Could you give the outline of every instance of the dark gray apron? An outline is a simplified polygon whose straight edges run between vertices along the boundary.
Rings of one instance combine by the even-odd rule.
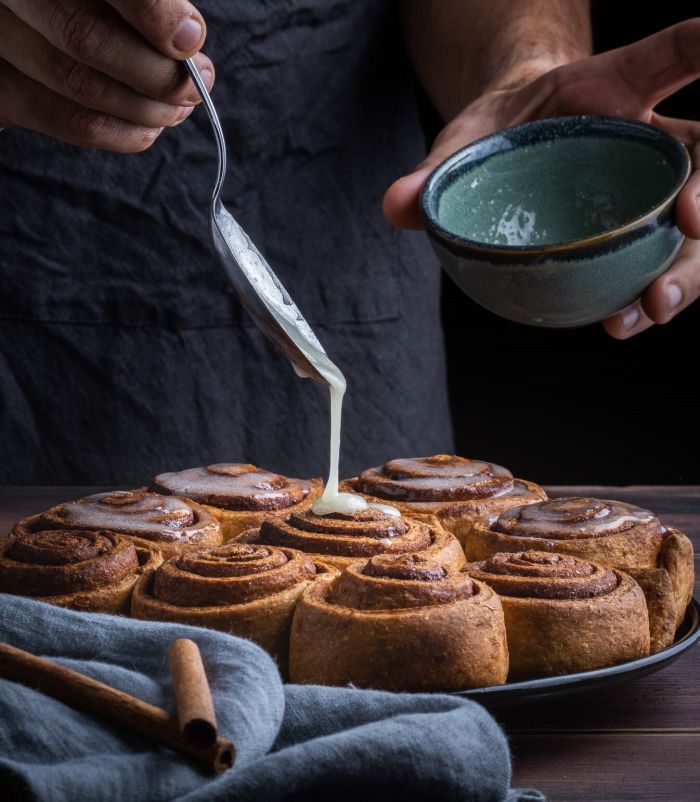
[[[300,379],[253,326],[228,287],[208,241],[207,211],[215,169],[215,148],[204,112],[199,108],[185,125],[166,131],[147,153],[127,156],[78,149],[18,128],[0,134],[0,484],[135,484],[159,472],[218,461],[250,461],[291,475],[319,475],[327,470],[328,398],[322,386]],[[224,199],[269,261],[348,380],[341,471],[345,476],[392,457],[430,454],[451,447],[439,302],[440,273],[423,234],[395,231],[381,218],[380,203],[386,187],[422,159],[424,150],[394,3],[373,0],[204,1],[198,4],[210,25],[207,50],[218,68],[215,98],[227,134],[231,161]]]

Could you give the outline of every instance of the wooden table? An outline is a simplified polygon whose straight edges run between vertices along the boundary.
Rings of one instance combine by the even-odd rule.
[[[695,647],[658,673],[572,699],[562,699],[494,712],[510,738],[514,767],[513,785],[538,787],[553,802],[700,802],[700,648]],[[700,553],[700,487],[559,487],[550,489],[551,495],[585,495],[620,499],[653,509],[666,523],[678,527],[692,538],[696,552],[696,575]],[[0,488],[0,533],[4,534],[19,517],[43,510],[57,502],[96,492],[97,488]],[[695,596],[700,599],[698,583]]]

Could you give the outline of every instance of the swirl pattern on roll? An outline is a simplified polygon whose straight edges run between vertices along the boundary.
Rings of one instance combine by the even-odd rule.
[[[432,457],[391,460],[384,465],[366,470],[357,478],[357,487],[360,492],[380,498],[409,502],[441,502],[466,501],[504,495],[514,491],[516,481],[506,468],[491,463],[450,455],[439,454]]]
[[[662,534],[662,527],[658,519],[649,511],[624,502],[580,497],[564,497],[524,506],[513,507],[501,513],[491,527],[493,531],[522,538],[533,537],[551,540],[568,540],[600,537],[635,530],[650,534]]]
[[[415,690],[451,690],[504,682],[507,673],[508,655],[501,603],[495,592],[486,585],[472,579],[463,568],[453,568],[419,553],[376,555],[365,561],[354,561],[336,578],[328,577],[308,588],[298,603],[293,622],[290,657],[291,681],[337,685],[353,684],[358,686],[400,691]]]
[[[642,657],[650,651],[650,626],[644,594],[638,584],[626,573],[574,555],[533,551],[497,553],[484,560],[467,564],[464,569],[476,581],[482,582],[499,594],[504,612],[510,658],[510,677],[512,681],[591,670]]]
[[[251,464],[235,463],[222,463],[157,475],[151,484],[151,490],[158,493],[183,496],[197,502],[233,511],[278,511],[294,506],[304,501],[312,490],[313,482],[287,477],[264,470]]]
[[[434,517],[465,546],[473,523],[484,516],[489,516],[515,505],[535,503],[547,498],[544,489],[532,482],[516,478],[504,467],[483,461],[467,459],[459,456],[440,454],[429,457],[392,460],[381,466],[364,471],[360,476],[341,482],[341,490],[361,493],[370,502],[390,503],[406,516],[423,520]]]
[[[275,657],[282,673],[286,675],[288,658],[290,630],[297,601],[306,588],[325,577],[338,575],[336,570],[295,550],[259,544],[239,543],[234,541],[221,546],[182,554],[170,559],[154,572],[141,578],[134,590],[131,608],[134,618],[177,622],[211,628],[252,640]]]
[[[494,517],[476,520],[463,546],[469,562],[485,560],[500,552],[545,551],[569,555],[628,573],[642,587],[648,607],[652,650],[657,651],[671,644],[691,598],[694,581],[694,564],[692,544],[684,534],[674,529],[666,528],[652,512],[626,502],[580,497],[564,497],[528,505],[511,507]]]
[[[400,554],[414,552],[440,559],[449,564],[462,564],[464,559],[458,542],[435,522],[431,525],[404,517],[397,518],[380,510],[370,508],[352,513],[337,513],[320,516],[308,510],[282,518],[264,520],[258,533],[243,533],[242,539],[249,537],[260,542],[293,548],[318,556],[340,567],[345,567],[350,561],[382,554]]]
[[[556,599],[586,599],[605,595],[618,587],[617,575],[611,570],[572,556],[547,552],[527,551],[518,553],[499,553],[486,560],[470,564],[467,569],[472,577],[487,583],[500,595],[525,598]]]
[[[445,566],[418,554],[402,554],[398,555],[380,555],[372,557],[366,564],[351,564],[334,584],[329,599],[332,603],[363,610],[389,610],[415,608],[438,604],[447,604],[472,597],[475,592],[475,586],[470,577],[461,570],[451,571]]]
[[[63,531],[48,530],[9,535],[0,541],[0,591],[24,596],[39,597],[58,596],[97,589],[109,584],[117,584],[139,573],[139,562],[134,544],[109,532],[101,531],[67,530]]]
[[[199,607],[243,604],[267,597],[314,578],[317,573],[315,562],[302,553],[289,549],[253,544],[229,543],[219,547],[182,555],[166,562],[156,572],[153,587],[153,596],[158,600],[182,607]]]
[[[134,538],[161,546],[186,546],[207,545],[213,542],[221,543],[220,526],[210,513],[201,506],[184,499],[150,493],[143,490],[133,490],[100,493],[58,505],[44,513],[25,520],[16,525],[16,531],[39,529],[99,529]]]
[[[368,509],[353,513],[336,513],[320,517],[311,511],[292,515],[286,519],[264,521],[260,529],[260,541],[296,548],[306,552],[361,558],[383,553],[401,553],[421,550],[431,545],[431,535],[426,525],[403,518],[397,518],[375,509]]]

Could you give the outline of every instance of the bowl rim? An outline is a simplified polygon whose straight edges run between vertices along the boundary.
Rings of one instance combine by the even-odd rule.
[[[665,211],[674,201],[691,174],[692,166],[691,158],[687,148],[679,139],[660,128],[638,120],[622,117],[598,115],[575,115],[569,116],[542,118],[495,131],[470,143],[449,156],[433,169],[423,185],[419,199],[419,207],[427,232],[447,244],[479,252],[505,255],[542,256],[570,251],[576,252],[589,246],[596,246],[642,227]],[[430,207],[438,184],[450,170],[462,164],[467,156],[488,141],[507,137],[509,133],[541,128],[546,131],[571,123],[570,133],[560,138],[574,138],[577,126],[593,124],[603,130],[620,129],[637,129],[645,135],[644,141],[649,142],[648,135],[652,134],[657,139],[664,142],[681,157],[683,167],[672,189],[655,205],[647,212],[618,227],[583,238],[541,245],[506,245],[482,242],[458,235],[441,225]],[[505,151],[501,150],[487,155],[482,161]]]

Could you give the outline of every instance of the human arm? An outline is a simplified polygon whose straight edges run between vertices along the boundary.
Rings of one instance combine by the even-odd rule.
[[[526,58],[518,62],[518,53],[533,52],[526,29],[514,29],[523,42],[518,50],[517,37],[511,40],[510,66],[498,73],[499,60],[483,53],[476,57],[496,66],[496,71],[467,93],[465,109],[451,118],[435,142],[427,159],[412,173],[391,185],[385,196],[384,211],[389,220],[400,227],[421,227],[416,198],[430,170],[455,150],[492,131],[537,118],[581,113],[608,114],[640,119],[663,128],[679,137],[690,149],[696,169],[679,197],[676,209],[677,223],[689,238],[700,238],[700,208],[696,199],[700,193],[700,123],[666,118],[654,113],[654,107],[663,99],[700,75],[700,20],[689,20],[628,46],[592,57],[584,56],[589,27],[584,28],[578,57],[575,48],[554,57],[568,59],[549,69],[543,59],[543,70]],[[667,322],[700,295],[700,244],[690,239],[685,242],[674,264],[647,289],[640,300],[604,324],[613,337],[627,338],[657,323]],[[489,13],[506,13],[503,6],[490,0],[473,0],[467,5]],[[551,5],[553,21],[564,3],[528,0],[510,4],[515,8]],[[423,19],[423,34],[416,25],[414,35],[425,38],[422,47],[429,48],[430,28]],[[412,7],[433,5],[425,0],[406,0],[405,13]],[[432,83],[439,81],[439,66],[445,59],[434,61]],[[431,84],[423,77],[419,61],[415,67],[429,94]],[[432,98],[446,118],[445,99]],[[585,16],[587,3],[576,6]],[[449,3],[460,10],[463,4]],[[470,62],[476,55],[463,56]],[[486,38],[486,52],[492,44]],[[416,45],[409,45],[413,54]],[[559,43],[568,41],[562,36]]]
[[[164,128],[184,121],[198,101],[194,87],[177,61],[193,55],[198,68],[209,72],[208,84],[213,84],[214,69],[210,59],[198,52],[205,40],[205,22],[197,10],[185,0],[0,0],[0,128],[16,125],[50,135],[69,143],[127,153],[142,151],[152,144]]]

